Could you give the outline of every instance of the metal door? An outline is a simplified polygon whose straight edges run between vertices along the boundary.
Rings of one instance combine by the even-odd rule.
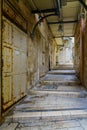
[[[27,68],[27,35],[17,27],[8,20],[7,19],[3,17],[3,31],[2,38],[3,36],[2,43],[2,58],[3,62],[2,77],[2,88],[3,110],[7,109],[9,107],[17,101],[22,97],[25,95],[26,91],[27,80],[26,76]]]

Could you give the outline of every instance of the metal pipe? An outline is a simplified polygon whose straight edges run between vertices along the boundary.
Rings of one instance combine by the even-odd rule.
[[[57,37],[54,36],[53,38],[60,38],[63,37],[61,38],[66,37],[74,37],[74,35],[69,35],[71,36],[65,35],[63,36],[55,36]]]
[[[32,10],[32,12],[33,14],[38,13],[46,13],[53,12],[57,12],[57,8],[49,8],[51,9],[46,9],[42,10],[38,11],[40,10]]]
[[[39,23],[41,23],[42,20],[48,17],[58,15],[56,14],[51,14],[44,16],[40,18],[38,22],[37,22],[33,28],[33,29],[30,35],[32,39],[34,36],[34,35],[36,28],[37,27]]]
[[[83,6],[87,11],[87,6],[83,0],[79,0],[79,1]]]
[[[76,20],[72,21],[65,21],[53,22],[48,22],[48,24],[66,24],[73,23],[77,23],[78,21],[79,20]]]

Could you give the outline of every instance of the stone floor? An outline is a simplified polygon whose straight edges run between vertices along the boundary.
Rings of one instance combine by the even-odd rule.
[[[15,106],[13,110],[9,112],[5,119],[5,122],[0,126],[0,130],[87,130],[87,93],[86,89],[82,86],[81,85],[79,80],[75,75],[75,71],[71,69],[69,70],[53,70],[40,80],[40,83],[36,86],[30,91],[29,92],[26,98],[25,98],[19,103]]]

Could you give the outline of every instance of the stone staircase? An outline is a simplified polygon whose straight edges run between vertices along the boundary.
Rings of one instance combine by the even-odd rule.
[[[26,130],[22,128],[28,128],[28,130],[52,130],[61,129],[66,130],[65,128],[66,125],[68,130],[69,130],[70,127],[75,128],[73,127],[78,127],[79,130],[80,130],[81,124],[81,120],[86,119],[87,117],[87,93],[86,89],[82,86],[79,80],[75,75],[75,71],[70,69],[63,72],[63,70],[61,71],[60,69],[59,71],[53,70],[46,75],[45,77],[41,78],[40,83],[31,90],[29,92],[26,98],[16,105],[14,109],[7,115],[5,122],[7,123],[11,123],[11,122],[19,124],[17,130]],[[69,75],[68,73],[69,71]],[[79,123],[80,121],[80,125]]]

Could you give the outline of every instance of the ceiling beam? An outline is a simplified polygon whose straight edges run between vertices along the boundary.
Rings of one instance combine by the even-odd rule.
[[[53,22],[48,22],[48,24],[66,24],[73,23],[77,23],[78,21],[79,20],[76,20],[72,21],[65,21]]]
[[[83,6],[87,11],[87,6],[84,1],[85,0],[79,0],[79,1]]]
[[[34,34],[36,29],[38,25],[39,24],[43,21],[41,20],[48,18],[46,17],[56,16],[58,14],[53,13],[55,14],[51,13],[53,14],[49,14],[44,16],[40,18],[34,26],[32,31],[30,35],[32,39],[34,36]]]
[[[50,9],[38,10],[32,10],[32,12],[33,14],[38,13],[48,13],[53,12],[57,12],[57,8],[50,8]]]
[[[53,38],[57,38],[66,37],[74,37],[74,35],[68,36],[70,35],[66,35],[64,36],[53,36]]]

